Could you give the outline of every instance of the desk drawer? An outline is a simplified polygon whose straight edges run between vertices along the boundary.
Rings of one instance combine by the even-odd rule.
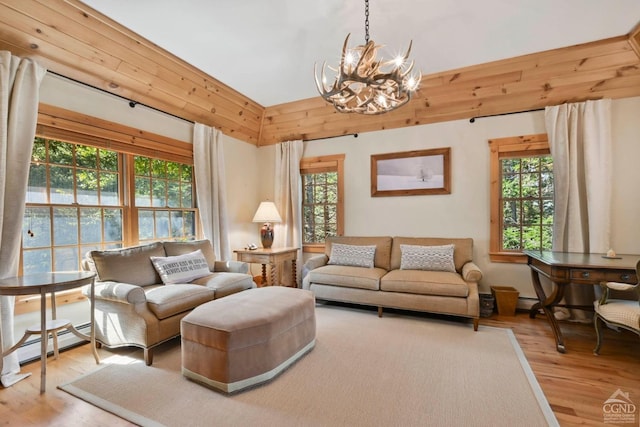
[[[636,274],[626,270],[610,270],[580,269],[571,269],[570,276],[572,282],[578,282],[597,283],[605,281],[629,283],[634,284],[638,282],[637,279]]]
[[[570,275],[571,281],[579,282],[581,281],[597,283],[598,282],[607,280],[605,272],[601,270],[581,269],[570,269]]]
[[[629,271],[621,270],[615,270],[613,271],[608,271],[605,276],[606,276],[605,280],[611,282],[618,282],[634,284],[638,283],[638,279],[635,273]]]

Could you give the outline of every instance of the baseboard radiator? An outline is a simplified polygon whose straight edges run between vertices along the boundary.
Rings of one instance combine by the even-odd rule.
[[[28,363],[40,359],[41,351],[41,340],[40,335],[32,335],[32,339],[29,340],[17,349],[18,356],[20,364]],[[86,342],[67,330],[58,332],[58,341],[59,351],[77,346]],[[90,323],[87,323],[79,325],[74,325],[79,332],[88,335],[90,334]],[[53,341],[51,337],[49,337],[48,344],[48,354],[49,356],[53,355]]]

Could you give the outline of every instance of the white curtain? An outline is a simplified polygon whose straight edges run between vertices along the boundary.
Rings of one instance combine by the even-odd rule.
[[[298,247],[296,270],[296,279],[300,279],[302,246],[302,187],[300,171],[300,163],[303,153],[303,144],[301,140],[280,143],[276,145],[275,166],[275,202],[282,219],[282,224],[276,224],[276,231],[274,237],[274,243],[276,247]]]
[[[553,250],[584,253],[607,253],[610,243],[611,165],[612,152],[611,123],[611,101],[607,99],[547,107],[545,111],[545,118],[551,153],[553,159],[555,203],[554,209]],[[584,305],[591,305],[594,299],[594,288],[582,285],[572,285],[567,288],[566,299],[567,304]],[[589,317],[585,313],[572,310],[571,315],[576,320],[585,320]]]
[[[31,60],[13,56],[7,51],[0,51],[0,278],[16,276],[18,272],[22,226],[30,161],[37,120],[40,84],[46,72],[45,68]],[[14,345],[14,312],[15,296],[1,296],[0,301],[0,349],[5,350]],[[17,352],[14,352],[0,360],[1,382],[5,388],[29,375],[21,374]]]
[[[204,236],[211,241],[215,252],[220,259],[225,261],[231,259],[231,251],[228,233],[228,224],[223,142],[224,135],[218,130],[203,124],[196,123],[194,127],[193,142],[194,168],[196,183],[197,200]]]

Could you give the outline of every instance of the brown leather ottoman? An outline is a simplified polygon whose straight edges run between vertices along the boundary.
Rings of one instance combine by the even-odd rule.
[[[218,390],[230,393],[272,379],[314,347],[316,330],[315,317],[315,299],[312,292],[300,289],[275,286],[248,290],[206,303],[196,308],[181,320],[182,361],[182,372],[185,377]]]

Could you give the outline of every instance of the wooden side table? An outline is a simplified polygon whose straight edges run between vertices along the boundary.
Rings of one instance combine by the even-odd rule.
[[[50,273],[43,273],[0,279],[0,295],[6,295],[11,296],[41,294],[40,324],[28,327],[20,341],[1,355],[3,357],[17,349],[31,335],[40,333],[41,337],[41,372],[40,393],[44,393],[46,389],[46,365],[48,341],[48,334],[53,334],[54,350],[54,356],[58,356],[57,331],[67,329],[80,338],[89,341],[96,363],[100,363],[95,341],[95,292],[94,285],[95,273],[89,272],[54,272]],[[56,319],[55,292],[77,288],[86,285],[91,285],[90,301],[91,317],[91,331],[89,336],[81,333],[67,319]],[[51,294],[51,302],[52,320],[47,321],[46,310],[46,294]]]
[[[242,262],[262,264],[262,284],[276,285],[276,268],[281,266],[286,261],[291,261],[292,264],[291,279],[292,286],[297,286],[296,268],[297,252],[299,248],[293,247],[286,247],[284,248],[271,248],[267,249],[261,248],[253,250],[244,249],[242,250],[234,250],[237,256],[237,260]],[[266,267],[267,263],[270,267],[270,280],[268,284],[267,280]]]

